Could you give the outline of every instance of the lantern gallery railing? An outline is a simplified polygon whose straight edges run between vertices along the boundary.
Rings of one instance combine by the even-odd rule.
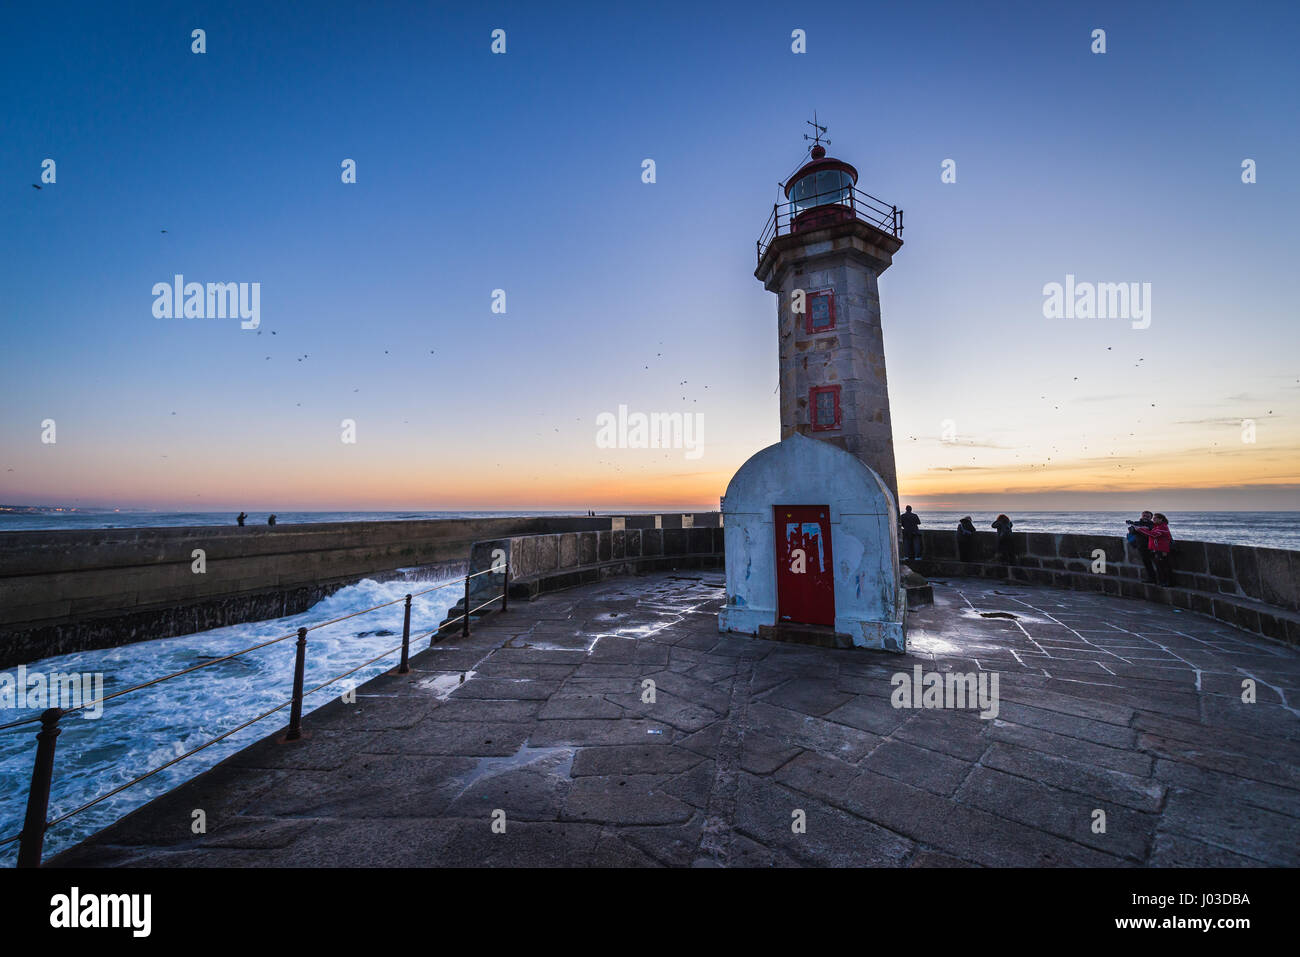
[[[774,204],[770,215],[756,244],[758,262],[761,263],[772,241],[778,236],[807,231],[834,223],[852,220],[861,221],[900,239],[903,227],[901,210],[858,189],[840,186],[829,191],[782,204]]]
[[[49,829],[264,719],[287,708],[291,709],[284,741],[294,741],[302,736],[302,700],[386,657],[401,653],[396,673],[408,674],[411,636],[411,598],[464,583],[464,613],[414,637],[418,640],[428,636],[432,646],[446,627],[460,622],[462,636],[469,636],[471,615],[500,600],[503,611],[508,609],[509,565],[505,563],[369,608],[310,626],[145,682],[72,708],[49,708],[42,713],[0,725],[0,733],[39,723],[35,759],[22,831],[0,839],[0,848],[19,841],[18,867],[39,867],[45,836]],[[295,664],[291,698],[121,785],[99,795],[52,820],[47,820],[54,766],[55,742],[60,733],[59,722],[63,717],[84,710],[94,711],[106,702],[296,637]],[[405,601],[402,643],[305,691],[307,633]],[[474,608],[470,608],[470,580],[489,573],[503,574],[502,592]]]

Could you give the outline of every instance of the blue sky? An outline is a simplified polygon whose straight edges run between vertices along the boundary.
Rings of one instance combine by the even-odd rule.
[[[861,188],[905,209],[905,244],[880,286],[902,498],[956,506],[994,490],[1048,508],[1096,500],[1120,507],[1190,485],[1201,507],[1299,507],[1300,379],[1294,286],[1297,130],[1296,7],[1288,4],[854,4],[487,5],[80,5],[6,10],[0,49],[0,320],[3,324],[0,502],[272,508],[710,505],[745,458],[777,438],[775,301],[753,277],[754,243],[785,176],[799,163],[812,110],[830,127],[831,152],[858,167]],[[179,272],[194,281],[260,281],[262,336],[227,320],[155,319],[151,287]],[[1152,283],[1153,323],[1044,319],[1042,287],[1071,273],[1086,281]],[[705,456],[595,446],[596,416],[619,407],[705,415]],[[57,182],[35,191],[45,157],[57,161]],[[492,29],[506,29],[507,54],[489,52]],[[357,422],[357,444],[339,442],[342,419]],[[1090,53],[1092,29],[1106,29],[1107,53]],[[357,161],[357,184],[339,182],[344,158]],[[1241,183],[1241,161],[1257,161],[1258,183]],[[39,441],[44,419],[57,421],[58,443]],[[807,54],[791,53],[793,29],[807,31]],[[207,53],[191,53],[192,29],[206,30]],[[495,288],[507,292],[505,316],[489,311]],[[957,162],[957,183],[939,182],[946,158]],[[655,159],[657,182],[641,182],[642,159]],[[957,444],[939,440],[945,419],[956,423]],[[1245,418],[1256,422],[1256,442],[1240,440]]]

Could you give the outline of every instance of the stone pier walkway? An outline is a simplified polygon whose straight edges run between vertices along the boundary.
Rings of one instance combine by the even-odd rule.
[[[417,656],[410,676],[385,675],[363,686],[354,705],[337,701],[305,718],[306,739],[292,744],[266,739],[51,861],[56,865],[208,866],[461,865],[617,866],[1300,865],[1300,654],[1191,613],[1089,593],[959,580],[935,585],[935,605],[912,615],[908,656],[804,647],[717,634],[721,574],[684,572],[614,580],[543,597],[486,620],[463,644],[457,639]],[[998,673],[998,715],[983,720],[976,710],[894,708],[892,675],[924,671]],[[206,811],[208,834],[191,834],[192,811]],[[1243,703],[1243,682],[1253,683],[1256,703]]]

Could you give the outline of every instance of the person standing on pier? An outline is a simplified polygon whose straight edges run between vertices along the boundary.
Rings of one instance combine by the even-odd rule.
[[[267,524],[270,526],[275,526],[277,521],[277,517],[275,514],[271,514],[268,519]]]
[[[907,560],[917,560],[921,557],[918,553],[921,539],[919,530],[920,520],[909,505],[899,519],[899,524],[902,529],[905,556]]]
[[[1135,532],[1146,537],[1156,572],[1156,583],[1165,587],[1172,587],[1172,576],[1170,558],[1172,547],[1172,535],[1169,529],[1167,517],[1160,513],[1155,513],[1153,517],[1154,524],[1149,530],[1136,525],[1132,526]]]
[[[238,526],[243,527],[245,523],[247,516],[242,510],[236,520]]]
[[[969,562],[973,560],[976,531],[971,516],[967,516],[960,520],[957,526],[957,547],[959,560],[963,562]]]
[[[1139,520],[1135,522],[1129,522],[1129,531],[1126,539],[1138,552],[1145,569],[1145,581],[1149,583],[1155,583],[1157,579],[1150,546],[1147,538],[1137,533],[1139,529],[1150,530],[1154,524],[1152,511],[1143,511]]]
[[[997,531],[997,553],[1000,560],[1008,564],[1016,564],[1016,559],[1012,534],[1013,523],[1006,514],[999,514],[991,526]]]

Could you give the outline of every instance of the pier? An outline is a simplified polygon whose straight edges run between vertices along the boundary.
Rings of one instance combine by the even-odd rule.
[[[955,577],[933,584],[934,604],[910,613],[907,655],[808,647],[718,633],[723,576],[698,567],[601,578],[517,602],[411,655],[408,674],[395,669],[302,718],[300,739],[278,731],[47,862],[45,866],[808,866],[1297,866],[1300,856],[1294,837],[1300,815],[1300,652],[1210,617],[1148,601],[1021,582]],[[981,717],[978,708],[895,707],[898,674],[911,681],[917,666],[927,675],[999,675],[996,716]],[[206,815],[205,833],[193,832],[194,811]]]

